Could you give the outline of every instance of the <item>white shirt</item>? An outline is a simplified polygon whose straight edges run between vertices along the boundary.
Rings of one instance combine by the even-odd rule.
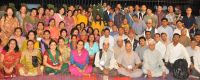
[[[169,26],[165,27],[161,26],[157,29],[158,33],[160,33],[160,34],[164,32],[165,33],[167,34],[168,38],[170,38],[170,41],[172,39],[173,35],[173,29]]]
[[[164,58],[166,52],[166,48],[165,44],[160,41],[158,41],[155,46],[155,49],[159,51],[161,53],[161,57]]]
[[[200,49],[197,49],[199,50],[195,53],[194,54],[193,58],[194,62],[194,67],[196,71],[200,73]]]
[[[100,37],[100,44],[99,45],[101,50],[103,47],[103,43],[107,40],[109,40],[109,48],[112,49],[114,45],[114,38],[113,37],[109,35],[109,37],[107,38],[104,36]]]
[[[177,29],[174,30],[174,34],[177,33],[180,35],[181,35],[181,30],[177,28]],[[188,28],[187,30],[187,34],[186,32],[187,37],[189,37],[190,39]]]
[[[165,58],[165,62],[169,62],[173,64],[176,60],[181,59],[186,59],[187,63],[188,63],[188,67],[189,67],[191,63],[189,55],[186,49],[183,45],[179,43],[175,46],[174,47],[173,43],[174,42],[170,43],[167,47]]]
[[[193,48],[192,50],[191,46],[186,47],[187,50],[189,55],[190,55],[191,58],[195,53],[199,51],[200,49],[197,45],[194,50]]]
[[[111,69],[115,68],[116,70],[118,68],[116,60],[115,60],[113,51],[109,50],[107,52],[103,51],[102,54],[102,56],[100,60],[99,57],[100,52],[97,52],[96,56],[95,57],[95,63],[94,61],[95,66],[101,69],[101,70],[105,69],[102,67],[105,67]],[[109,65],[106,65],[106,63],[109,63]],[[109,61],[110,60],[110,62],[106,62]]]

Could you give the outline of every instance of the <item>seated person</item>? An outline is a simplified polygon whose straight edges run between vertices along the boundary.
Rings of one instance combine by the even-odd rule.
[[[55,75],[59,73],[63,73],[63,74],[67,73],[68,65],[67,63],[63,63],[63,62],[60,52],[58,51],[56,45],[57,47],[57,43],[56,42],[52,40],[53,41],[50,41],[49,45],[49,49],[46,51],[45,52],[43,58],[43,63],[45,67],[44,70],[45,73],[51,75]]]
[[[200,57],[199,59],[200,55],[200,49],[197,45],[196,47],[194,52],[193,50],[193,55],[194,69],[192,71],[192,76],[194,76],[200,78]],[[192,44],[198,45],[197,44],[196,41],[192,40]]]
[[[72,75],[79,76],[85,76],[89,75],[92,71],[92,67],[93,66],[89,65],[89,54],[87,50],[85,49],[84,48],[84,41],[80,40],[77,42],[77,48],[71,51],[71,53],[70,60],[71,64],[69,68],[69,72],[70,71]]]
[[[143,73],[141,69],[139,69],[140,64],[141,66],[141,61],[138,55],[137,53],[136,55],[136,53],[132,51],[132,46],[130,41],[127,41],[125,44],[126,51],[124,53],[118,60],[118,64],[119,66],[118,70],[119,74],[120,74],[131,77],[132,78],[141,77]]]
[[[17,75],[18,75],[18,71],[20,66],[19,63],[20,58],[21,56],[21,52],[19,51],[19,47],[18,47],[16,39],[10,39],[8,43],[3,49],[1,52],[0,57],[1,55],[0,59],[0,63],[3,67],[2,68],[2,72],[5,78],[6,77],[13,77]]]
[[[21,64],[23,65],[19,70],[20,75],[25,76],[34,76],[42,74],[43,70],[44,67],[39,65],[42,63],[41,52],[40,50],[34,48],[34,42],[32,40],[28,40],[30,41],[27,41],[27,49],[23,51],[22,50],[22,55],[20,61]]]
[[[149,43],[149,47],[146,51],[145,49],[144,55],[143,68],[144,75],[145,74],[146,74],[148,78],[154,77],[158,77],[163,76],[161,77],[166,78],[166,74],[170,73],[169,72],[166,68],[163,61],[162,62],[162,57],[160,52],[156,49],[155,50],[155,46],[156,42],[154,40],[150,40]]]
[[[104,42],[103,43],[103,47],[101,51],[100,49],[99,53],[98,51],[95,57],[95,63],[94,61],[95,67],[93,70],[94,73],[102,74],[112,76],[116,76],[117,74],[117,69],[118,67],[116,61],[114,57],[114,52],[109,48],[109,44],[110,45],[108,41]]]

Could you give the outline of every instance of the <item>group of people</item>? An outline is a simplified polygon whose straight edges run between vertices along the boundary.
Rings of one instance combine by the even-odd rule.
[[[93,13],[93,8],[91,5],[87,10],[80,6],[76,9],[73,5],[69,6],[67,10],[63,7],[59,8],[57,12],[50,8],[46,8],[42,7],[34,8],[29,12],[25,4],[21,5],[20,11],[14,12],[13,8],[9,7],[5,10],[5,16],[2,16],[0,22],[0,72],[5,77],[11,77],[20,75],[23,76],[35,76],[45,74],[52,75],[61,74],[69,74],[77,76],[87,76],[91,74],[100,74],[112,76],[120,75],[135,78],[140,77],[144,75],[149,78],[156,77],[161,77],[165,78],[172,70],[174,62],[179,59],[186,59],[188,66],[191,70],[191,75],[198,77],[200,77],[200,35],[198,25],[197,23],[200,19],[196,19],[192,14],[192,8],[190,7],[186,8],[186,16],[181,16],[181,9],[176,8],[177,14],[175,14],[174,6],[168,6],[167,14],[163,11],[162,6],[157,6],[156,12],[154,14],[153,9],[149,8],[145,5],[126,6],[123,10],[120,4],[117,4],[115,8],[111,8],[111,6],[104,3],[102,7],[104,11],[101,15],[97,13]]]

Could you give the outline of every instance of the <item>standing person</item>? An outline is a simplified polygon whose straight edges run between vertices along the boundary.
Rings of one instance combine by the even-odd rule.
[[[143,20],[145,15],[146,15],[146,11],[147,9],[146,5],[143,4],[140,9],[140,14],[139,12],[138,18],[141,20]]]
[[[22,4],[19,11],[16,12],[16,16],[19,22],[19,26],[22,27],[23,25],[24,18],[27,16],[28,11],[27,10],[27,6],[24,4]]]
[[[145,31],[144,34],[145,37],[145,32],[148,31],[152,32],[151,33],[151,37],[153,38],[154,34],[158,32],[156,28],[154,26],[153,28],[153,23],[152,19],[148,19],[146,23],[146,27],[147,26]]]
[[[130,41],[132,45],[133,50],[134,52],[137,47],[139,42],[139,41],[135,39],[135,34],[134,30],[130,29],[132,30],[129,30],[128,34],[128,38],[123,41],[127,42],[125,41]]]
[[[114,39],[110,34],[110,30],[106,28],[105,30],[104,28],[104,32],[105,32],[103,36],[100,37],[100,42],[99,45],[101,50],[103,47],[103,45],[104,41],[108,41],[109,43],[109,48],[113,48],[114,44]]]
[[[64,21],[65,15],[65,8],[64,7],[60,7],[58,11],[58,13],[54,14],[53,17],[55,20],[55,27],[58,27],[60,22],[63,21]]]
[[[75,26],[75,22],[72,14],[72,11],[68,10],[70,11],[67,11],[67,16],[65,18],[65,22],[66,26],[65,29],[69,32],[71,32],[72,28]]]
[[[164,80],[165,77],[166,79],[166,77],[169,72],[165,66],[165,65],[162,59],[161,53],[157,50],[155,48],[155,44],[156,44],[154,40],[150,40],[152,41],[149,41],[149,46],[147,47],[150,47],[146,50],[145,50],[144,54],[143,69],[144,74],[146,74],[148,78],[157,77],[158,77],[162,76]]]
[[[59,37],[59,29],[60,28],[56,27],[56,24],[55,19],[51,19],[49,22],[49,25],[47,29],[48,31],[49,29],[51,37],[53,40],[57,40]]]
[[[141,77],[143,73],[141,69],[139,69],[140,64],[141,66],[141,61],[138,55],[133,51],[132,50],[132,46],[130,41],[127,41],[125,44],[125,53],[123,55],[119,56],[118,62],[117,60],[119,66],[118,70],[119,74],[120,74],[133,78]]]
[[[36,8],[32,8],[31,11],[30,16],[26,16],[24,20],[23,27],[23,32],[24,30],[26,35],[28,32],[28,31],[32,30],[36,30],[37,26],[37,24],[39,21],[39,19],[37,17],[37,9]]]
[[[88,25],[88,18],[86,16],[86,11],[84,10],[82,10],[80,15],[79,13],[77,16],[77,24],[79,24],[83,22],[85,25]]]
[[[92,23],[91,27],[94,29],[97,29],[101,32],[104,28],[104,23],[99,14],[97,14],[93,22]]]
[[[71,65],[70,64],[69,71],[70,71],[72,75],[79,76],[85,76],[89,75],[92,71],[92,67],[89,63],[89,55],[87,50],[85,49],[84,48],[84,41],[80,40],[77,42],[77,48],[71,51],[70,61]]]
[[[57,47],[57,43],[53,40],[49,43],[49,49],[46,51],[45,52],[43,56],[43,63],[45,67],[44,70],[44,72],[48,74],[49,75],[55,75],[59,73],[67,74],[65,73],[67,73],[68,65],[67,63],[63,63],[63,62],[60,52],[58,51],[56,45]]]
[[[120,9],[116,8],[115,10],[114,23],[117,27],[120,27],[123,21],[123,20],[125,17],[120,11]]]
[[[1,42],[5,45],[8,41],[10,37],[13,33],[15,28],[18,27],[19,27],[19,23],[17,18],[15,17],[14,10],[10,7],[8,7],[5,12],[6,12],[5,16],[2,17],[0,22],[1,34],[1,35],[5,35],[0,38],[4,41]]]
[[[189,37],[187,35],[187,29],[185,28],[186,29],[182,29],[181,32],[180,38],[179,42],[185,47],[189,46],[190,45],[190,41],[191,41]]]
[[[37,10],[38,10],[37,13],[38,11],[37,19],[38,17],[39,21],[43,22],[44,20],[44,9],[41,5]]]
[[[179,33],[177,34],[181,35],[182,28],[183,30],[185,28],[184,23],[180,20],[179,19],[176,23],[176,30],[175,28],[174,33]],[[188,29],[187,30],[187,34],[186,32],[187,37],[190,37]]]
[[[153,14],[152,9],[148,8],[147,10],[147,14],[145,15],[143,20],[144,20],[146,24],[150,18],[152,21],[152,27],[155,28],[157,27],[158,23],[158,19],[157,15]]]
[[[192,40],[191,48],[189,47],[188,49],[190,49],[188,53],[193,53],[192,57],[193,56],[193,61],[194,61],[194,69],[192,70],[192,75],[193,77],[198,77],[198,79],[200,78],[200,59],[199,58],[200,57],[200,48],[198,46],[194,46],[197,45],[197,42],[195,40]],[[190,51],[190,50],[192,50]],[[193,51],[191,52],[191,51]]]
[[[19,63],[21,56],[21,51],[20,53],[17,43],[18,42],[14,39],[10,39],[7,45],[5,46],[4,47],[1,53],[1,58],[0,56],[1,60],[0,58],[1,65],[3,65],[2,74],[3,72],[4,77],[16,77],[14,76],[18,75],[19,72],[18,71],[20,67]]]
[[[157,5],[157,10],[155,14],[156,16],[157,14],[158,20],[158,25],[155,27],[157,28],[161,26],[162,20],[166,15],[163,11],[163,8],[160,4],[158,7]]]

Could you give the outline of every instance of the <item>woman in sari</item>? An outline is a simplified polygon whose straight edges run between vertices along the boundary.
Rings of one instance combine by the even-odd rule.
[[[59,37],[59,29],[60,28],[56,27],[55,23],[55,19],[51,19],[49,23],[49,26],[47,30],[51,31],[50,32],[51,37],[53,40],[57,40]]]
[[[45,51],[49,48],[49,44],[51,40],[50,33],[50,31],[49,30],[45,30],[43,33],[43,37],[41,41],[40,40],[40,45],[42,53],[44,54]]]
[[[24,20],[23,30],[24,30],[27,35],[28,31],[32,30],[36,30],[37,26],[37,24],[39,21],[39,19],[37,17],[37,9],[36,8],[32,8],[30,16],[26,16]]]
[[[37,17],[39,20],[39,21],[43,22],[44,20],[44,8],[43,7],[39,7],[38,9],[38,13]]]
[[[59,24],[58,28],[60,29],[58,30],[65,29],[66,29],[65,22],[63,21],[62,20]]]
[[[69,10],[67,13],[67,16],[65,18],[66,28],[69,33],[74,26],[75,26],[74,19],[72,16],[72,11]]]
[[[83,22],[86,26],[88,23],[88,19],[86,15],[86,11],[84,10],[82,10],[80,15],[79,13],[77,16],[77,24],[79,24]]]
[[[19,26],[22,27],[23,25],[24,18],[28,15],[27,14],[28,10],[27,12],[27,6],[24,4],[22,4],[20,8],[20,9],[21,10],[16,12],[16,16],[19,22]]]
[[[77,18],[78,12],[79,11],[75,10],[73,12],[73,16],[72,16],[74,20],[74,24],[77,25],[79,23],[77,21],[79,20]]]
[[[69,41],[69,36],[66,29],[61,29],[60,32],[60,37],[64,38],[65,45],[68,45]]]
[[[95,37],[95,40],[98,44],[99,43],[100,37],[99,30],[98,29],[94,29],[94,32],[93,33]]]
[[[87,32],[85,29],[81,31],[80,38],[82,40],[85,42],[87,42],[88,37]]]
[[[77,40],[78,42],[77,37],[76,35],[72,35],[71,38],[71,40],[69,44],[70,46],[71,51],[72,50],[76,49],[77,45]]]
[[[42,22],[38,22],[36,31],[37,35],[37,40],[40,41],[41,41],[41,40],[43,36],[44,27],[44,23]]]
[[[51,20],[50,13],[50,9],[48,7],[46,10],[45,8],[44,19],[44,25],[47,26],[48,26],[49,22],[50,18]]]
[[[18,74],[19,66],[20,68],[19,62],[21,55],[21,51],[20,53],[17,43],[18,42],[14,39],[10,39],[8,43],[3,49],[1,53],[1,56],[0,61],[3,66],[2,72],[5,78],[6,77],[13,77],[17,75]]]
[[[60,51],[63,62],[64,63],[70,64],[70,47],[68,47],[65,43],[65,39],[61,37],[58,39],[58,50]]]
[[[87,51],[89,52],[90,60],[90,64],[93,65],[94,59],[95,54],[99,51],[99,47],[97,42],[95,40],[94,34],[90,34],[88,39],[88,43],[87,41],[84,46]]]
[[[42,74],[43,69],[44,67],[39,65],[42,63],[41,52],[39,49],[34,49],[34,41],[30,40],[28,40],[27,43],[27,49],[23,51],[22,50],[22,55],[20,61],[21,64],[23,65],[19,70],[20,75],[25,76],[36,76]]]
[[[77,42],[77,49],[72,50],[71,53],[70,60],[71,64],[69,68],[69,72],[70,71],[72,75],[79,76],[89,75],[92,71],[92,67],[93,66],[89,65],[89,55],[87,50],[85,49],[84,48],[84,41],[81,40]]]
[[[15,18],[14,10],[10,7],[9,6],[6,10],[6,12],[5,16],[2,17],[0,22],[1,34],[1,35],[5,35],[0,38],[3,40],[3,44],[6,44],[13,33],[15,28],[18,27],[19,27],[19,23],[16,17]]]
[[[36,32],[31,30],[32,31],[29,31],[27,35],[27,39],[22,43],[22,46],[20,50],[22,51],[26,49],[27,49],[27,41],[30,40],[34,41],[34,47],[35,49],[39,49],[40,48],[39,43],[40,42],[36,40]]]
[[[14,35],[9,38],[12,39],[16,39],[18,43],[19,49],[21,49],[23,41],[25,40],[25,37],[22,36],[23,32],[22,34],[22,28],[21,27],[17,27],[16,29],[15,27],[14,34]]]
[[[43,63],[45,67],[44,69],[45,73],[49,74],[50,75],[55,75],[59,73],[61,73],[66,74],[68,69],[68,65],[67,63],[63,63],[63,62],[60,52],[58,51],[56,45],[57,47],[57,43],[53,40],[49,43],[49,49],[46,51],[45,52],[43,58]]]
[[[57,12],[53,17],[55,20],[56,27],[58,27],[60,22],[63,21],[64,21],[64,16],[65,18],[64,12],[65,14],[65,9],[66,8],[63,7],[59,8],[58,14]]]

